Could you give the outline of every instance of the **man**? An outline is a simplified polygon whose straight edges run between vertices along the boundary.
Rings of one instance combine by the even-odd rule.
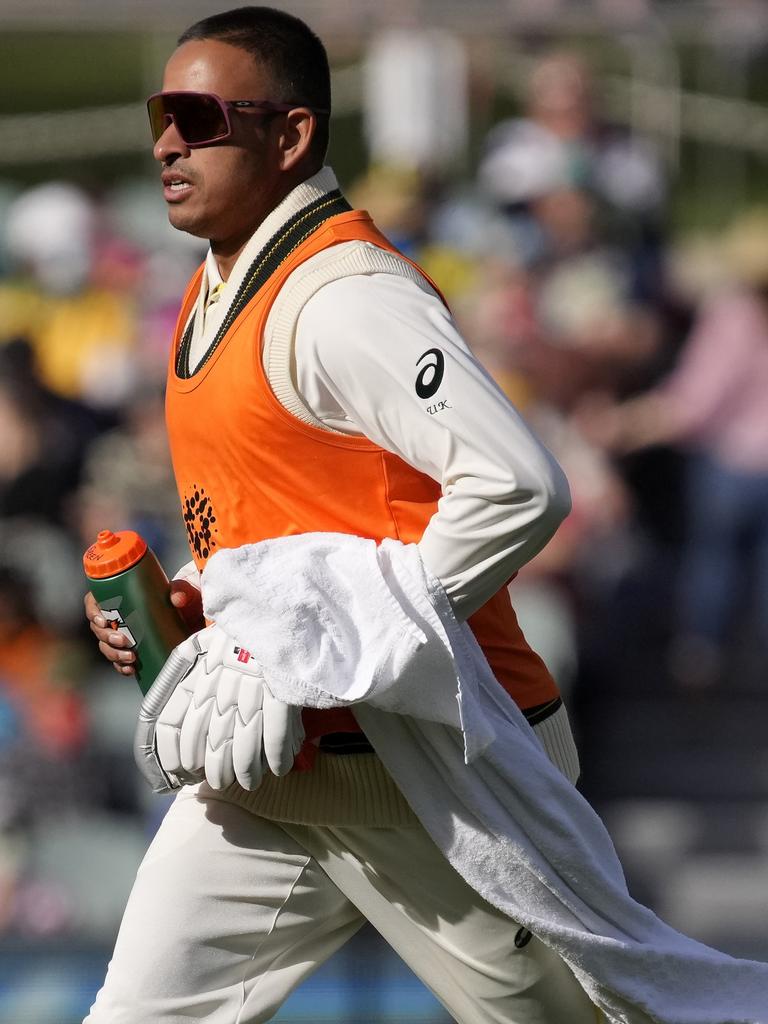
[[[455,616],[469,622],[504,690],[522,709],[551,758],[574,780],[579,772],[567,717],[550,675],[519,633],[505,584],[545,544],[569,509],[568,488],[557,465],[470,356],[435,288],[376,231],[367,215],[349,210],[324,159],[330,108],[329,72],[322,44],[301,21],[270,8],[246,7],[202,20],[182,35],[149,111],[171,224],[210,241],[210,252],[185,296],[169,369],[167,414],[174,468],[197,571],[216,553],[276,537],[325,532],[417,544],[420,558],[448,595]],[[249,657],[213,624],[188,640],[192,669],[174,683],[145,750],[157,788],[181,788],[138,873],[107,978],[87,1020],[91,1024],[175,1024],[203,1018],[212,1024],[267,1021],[297,985],[369,919],[459,1021],[591,1024],[600,1016],[562,960],[482,899],[456,873],[433,844],[359,729],[352,709],[306,710],[299,716],[270,697],[267,680],[248,675]],[[85,608],[102,651],[123,674],[131,674],[134,656],[108,628],[90,594]],[[175,585],[174,601],[199,626],[200,601],[194,571]]]

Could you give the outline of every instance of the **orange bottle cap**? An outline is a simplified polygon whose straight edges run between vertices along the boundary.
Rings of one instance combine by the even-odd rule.
[[[86,575],[94,580],[114,576],[136,564],[143,556],[147,549],[147,543],[134,531],[128,530],[115,533],[109,530],[103,530],[98,533],[96,542],[87,549],[83,557],[83,563]]]

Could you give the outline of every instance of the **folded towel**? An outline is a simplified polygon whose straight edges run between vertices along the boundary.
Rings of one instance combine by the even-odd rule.
[[[271,540],[234,549],[221,549],[208,563],[201,579],[205,613],[237,639],[236,631],[247,631],[251,642],[238,641],[258,655],[268,680],[284,694],[285,701],[320,708],[350,705],[373,698],[381,709],[436,721],[463,729],[469,760],[495,738],[475,699],[463,707],[461,679],[440,617],[433,612],[416,546],[386,541],[382,544],[345,534],[315,533]],[[432,688],[423,684],[434,679],[451,699],[435,704]],[[418,604],[407,594],[416,591]],[[471,716],[463,723],[462,714]]]
[[[355,704],[355,715],[391,775],[449,862],[484,898],[546,942],[564,958],[597,1006],[616,1024],[768,1024],[768,965],[729,957],[680,934],[630,897],[616,853],[601,820],[578,792],[548,760],[525,718],[497,683],[467,624],[458,622],[438,581],[428,576],[415,546],[333,534],[306,534],[218,552],[209,562],[202,579],[205,612],[257,658],[274,695],[290,704],[321,707]]]

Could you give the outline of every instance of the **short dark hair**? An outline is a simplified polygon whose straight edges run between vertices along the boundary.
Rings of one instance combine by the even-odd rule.
[[[216,39],[247,51],[266,68],[272,79],[276,94],[268,99],[329,111],[331,107],[330,72],[326,50],[320,39],[301,19],[282,11],[264,6],[245,6],[205,18],[192,25],[178,38],[178,45],[195,40]],[[312,152],[322,160],[328,145],[328,115],[318,114]]]

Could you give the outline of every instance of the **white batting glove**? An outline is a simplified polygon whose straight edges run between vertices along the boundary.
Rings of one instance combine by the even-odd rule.
[[[197,632],[175,648],[142,702],[134,747],[137,764],[156,792],[167,792],[205,779],[212,788],[222,789],[237,780],[244,789],[255,790],[261,782],[265,769],[280,777],[290,771],[305,738],[300,709],[275,700],[249,652],[235,644],[225,632],[214,625]]]

